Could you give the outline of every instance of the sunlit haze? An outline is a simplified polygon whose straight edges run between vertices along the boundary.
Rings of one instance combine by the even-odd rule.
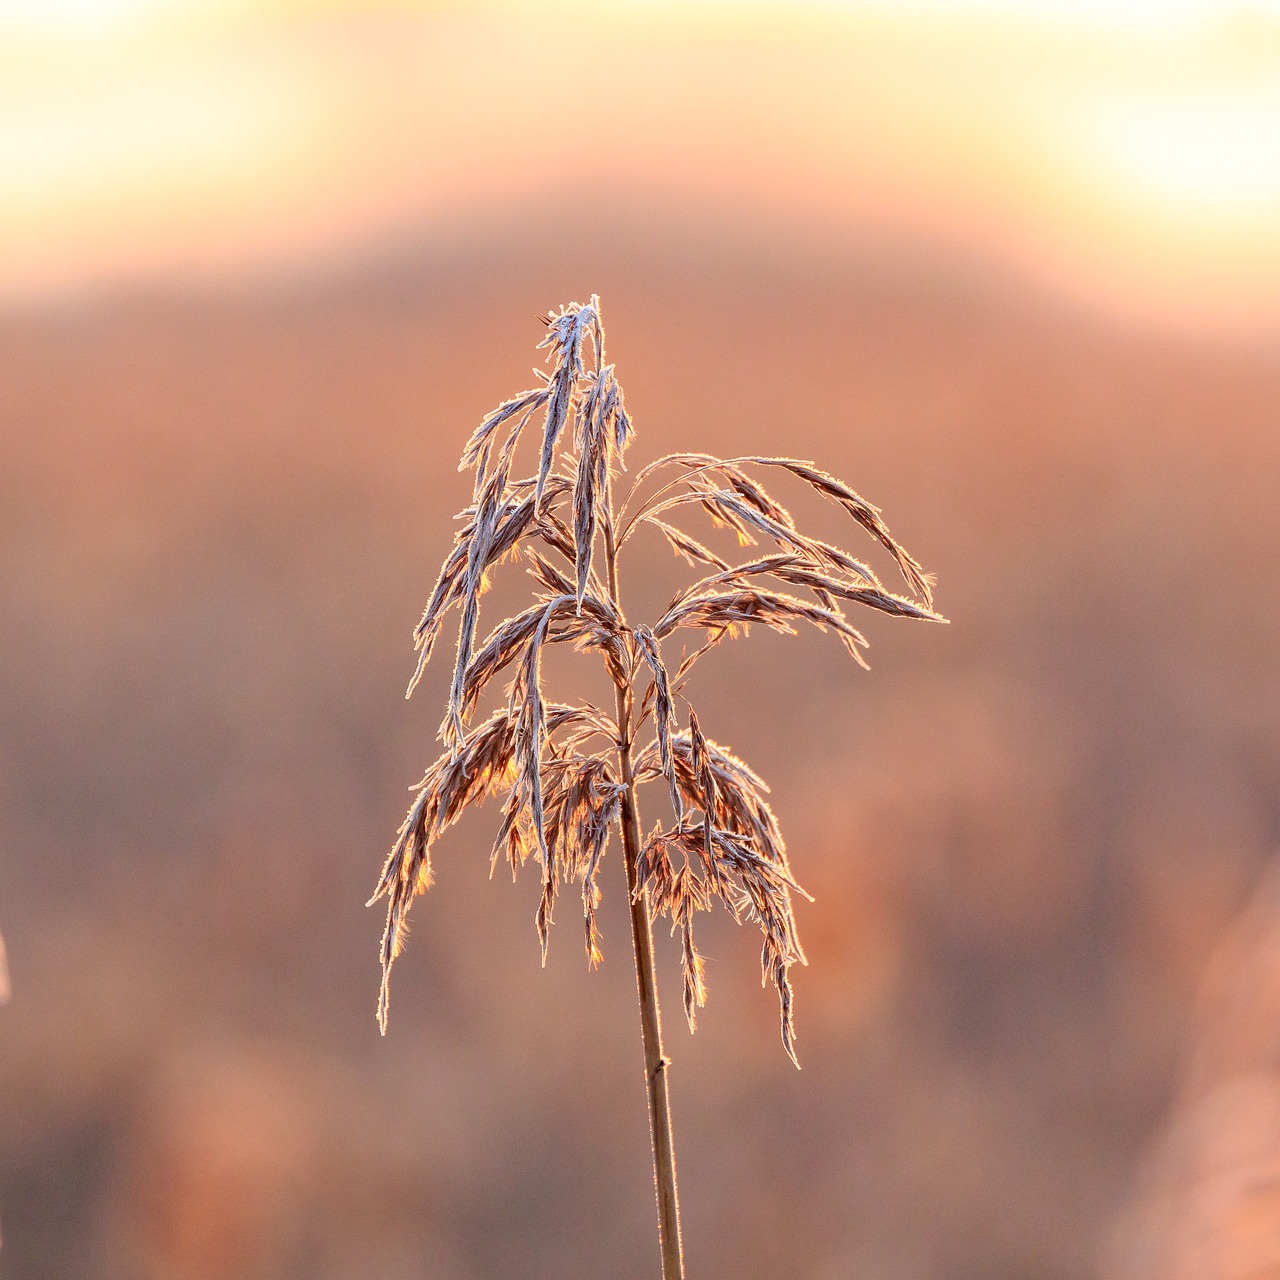
[[[592,5],[447,4],[400,0],[0,0],[0,297],[10,300],[134,280],[238,273],[371,249],[387,238],[458,226],[492,202],[568,198],[588,169],[598,192],[662,213],[763,220],[780,232],[874,233],[889,226],[987,255],[1081,298],[1182,323],[1270,324],[1280,312],[1280,4],[1224,5],[1202,0],[984,0],[817,0],[803,5],[721,0],[699,5],[634,0]]]

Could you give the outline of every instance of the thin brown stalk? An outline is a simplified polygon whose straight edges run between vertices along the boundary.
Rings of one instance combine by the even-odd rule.
[[[632,748],[634,694],[630,681],[618,681],[615,686],[617,711],[619,768],[623,792],[621,820],[640,1011],[664,1280],[683,1280],[684,1274],[673,1131],[669,1092],[669,1060],[664,1053],[648,890],[638,876],[641,841]],[[605,547],[609,592],[614,601],[619,599],[617,555],[611,516],[611,494],[606,487]]]

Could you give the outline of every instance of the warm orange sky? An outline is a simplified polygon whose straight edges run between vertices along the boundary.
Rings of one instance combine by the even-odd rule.
[[[461,225],[478,206],[570,193],[583,182],[654,205],[766,218],[778,229],[905,227],[993,253],[1078,295],[1188,323],[1280,321],[1280,4],[1225,5],[1203,0],[919,0],[801,3],[598,0],[593,4],[451,4],[418,0],[0,0],[0,300],[146,276],[236,271],[358,248],[405,229]]]

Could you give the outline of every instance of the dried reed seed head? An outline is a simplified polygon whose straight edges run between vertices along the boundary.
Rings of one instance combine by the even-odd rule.
[[[798,891],[764,783],[729,751],[705,738],[691,709],[688,731],[676,731],[674,701],[694,663],[722,639],[756,621],[788,633],[801,621],[836,632],[855,658],[866,641],[844,618],[841,603],[863,604],[890,615],[940,621],[931,608],[931,580],[890,534],[877,509],[816,465],[796,459],[673,454],[639,470],[630,492],[663,468],[678,469],[616,532],[610,482],[635,431],[613,365],[606,364],[599,299],[547,315],[547,364],[536,387],[504,402],[482,420],[466,444],[460,468],[475,470],[474,496],[413,636],[419,657],[409,692],[419,681],[449,609],[460,606],[458,648],[441,737],[447,749],[426,772],[384,867],[373,898],[388,897],[378,1016],[385,1032],[391,966],[403,943],[411,901],[431,883],[430,846],[467,807],[491,793],[506,792],[490,866],[504,855],[514,873],[533,854],[543,867],[537,925],[544,957],[556,898],[565,882],[581,881],[588,961],[599,961],[598,875],[613,823],[620,822],[626,789],[612,760],[653,710],[655,735],[633,760],[635,782],[666,781],[677,820],[669,831],[656,827],[637,855],[638,892],[679,931],[685,1011],[691,1026],[706,997],[704,966],[694,939],[694,915],[721,899],[738,920],[755,920],[762,932],[762,977],[778,989],[784,1046],[794,1061],[793,994],[787,970],[803,960],[790,895]],[[614,596],[615,564],[604,583],[594,565],[598,540],[613,557],[640,523],[651,523],[688,563],[715,571],[680,591],[656,625],[629,627]],[[887,592],[870,568],[843,549],[801,533],[791,515],[748,470],[756,466],[782,469],[843,509],[890,552],[917,600]],[[601,652],[618,690],[631,690],[642,668],[650,676],[638,724],[621,725],[597,708],[548,703],[541,689],[541,651],[553,642]],[[490,569],[523,548],[542,593],[531,607],[499,623],[476,649],[480,604]],[[660,514],[695,505],[748,546],[764,537],[780,550],[735,566]],[[546,412],[534,475],[510,478],[521,433],[539,410]],[[659,643],[678,627],[702,629],[707,637],[669,676]],[[475,729],[467,724],[493,678],[513,667],[505,706]],[[812,600],[760,585],[758,578],[811,593]],[[568,500],[573,526],[555,509]]]

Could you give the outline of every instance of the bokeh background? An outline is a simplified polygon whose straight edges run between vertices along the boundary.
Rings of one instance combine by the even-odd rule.
[[[677,448],[809,455],[865,492],[937,578],[948,630],[871,619],[873,672],[855,669],[830,638],[754,636],[708,663],[695,691],[705,726],[768,777],[800,878],[817,898],[799,912],[811,966],[797,974],[801,1074],[785,1060],[752,935],[721,919],[708,934],[711,1000],[692,1039],[679,1019],[676,951],[660,938],[690,1276],[824,1280],[1259,1280],[1280,1273],[1280,5],[1180,0],[448,4],[419,0],[0,0],[0,918],[13,986],[0,1015],[0,1275],[5,1280],[472,1280],[654,1276],[657,1257],[634,987],[617,858],[606,880],[605,967],[589,975],[567,906],[542,969],[533,927],[537,879],[486,881],[491,806],[451,833],[397,976],[390,1036],[375,1031],[379,914],[363,907],[414,780],[434,754],[443,670],[405,704],[410,634],[468,490],[453,460],[486,409],[528,384],[539,312],[598,291],[644,457]],[[628,571],[639,598],[657,598],[681,567],[658,545]]]

